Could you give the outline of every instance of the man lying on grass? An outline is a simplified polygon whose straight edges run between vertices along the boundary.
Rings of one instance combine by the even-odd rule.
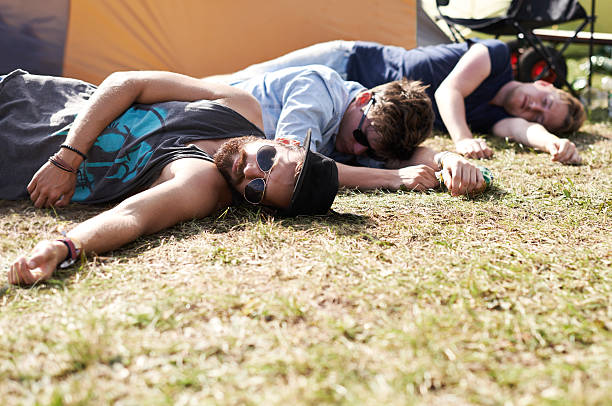
[[[335,161],[320,155],[260,138],[261,113],[257,101],[246,93],[230,87],[211,84],[203,86],[200,80],[163,72],[112,74],[99,88],[71,79],[31,75],[16,70],[0,80],[0,135],[3,147],[0,162],[0,199],[20,199],[30,197],[36,207],[65,206],[71,201],[83,203],[120,202],[117,206],[80,224],[58,239],[39,242],[29,254],[18,258],[13,264],[8,276],[9,282],[31,284],[50,277],[60,263],[67,265],[80,257],[80,253],[94,252],[99,253],[115,249],[145,234],[154,233],[182,221],[205,216],[232,203],[233,197],[226,180],[213,161],[215,152],[219,162],[227,162],[233,157],[232,166],[222,168],[236,189],[248,202],[276,207],[285,215],[327,213],[339,188]]]
[[[20,70],[0,77],[0,136],[3,147],[0,151],[0,199],[31,199],[36,207],[64,207],[71,201],[88,204],[119,202],[117,206],[78,225],[62,238],[39,242],[30,254],[17,258],[9,272],[9,282],[30,284],[49,278],[58,265],[75,261],[81,253],[93,252],[100,253],[115,249],[145,234],[154,233],[182,221],[206,216],[236,200],[227,182],[248,202],[278,208],[284,215],[325,214],[329,209],[349,167],[338,167],[334,161],[310,151],[308,136],[305,151],[263,138],[260,106],[254,98],[242,90],[167,72],[132,72],[112,74],[98,87],[73,79],[31,75]],[[448,181],[447,186],[452,190],[467,193],[482,187],[482,182],[468,179],[460,182]],[[449,153],[437,156],[447,168],[462,159]],[[421,190],[426,186],[412,187],[413,178],[403,180],[395,186]],[[424,151],[424,159],[435,161],[432,151]]]
[[[570,140],[554,135],[578,131],[585,119],[584,108],[576,98],[542,80],[530,83],[523,83],[513,80],[509,47],[501,41],[471,39],[461,44],[445,44],[409,49],[362,41],[334,41],[321,43],[291,52],[272,60],[253,65],[232,74],[214,76],[207,79],[221,81],[249,91],[260,100],[265,111],[271,98],[266,98],[266,105],[262,103],[263,88],[267,93],[283,76],[280,72],[290,72],[298,66],[310,71],[316,65],[325,65],[338,73],[338,77],[347,80],[347,88],[355,88],[355,81],[368,88],[379,86],[405,78],[428,85],[426,91],[433,104],[435,115],[434,128],[450,134],[458,152],[470,158],[489,158],[493,153],[483,138],[473,138],[472,132],[491,133],[496,136],[513,140],[527,146],[550,153],[552,160],[567,164],[579,163],[581,158],[574,144]]]

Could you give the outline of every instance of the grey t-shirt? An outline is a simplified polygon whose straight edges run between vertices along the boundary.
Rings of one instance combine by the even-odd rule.
[[[76,188],[72,201],[86,203],[101,203],[124,198],[151,184],[159,175],[164,166],[175,160],[183,158],[196,158],[212,161],[212,157],[189,143],[196,140],[226,138],[253,135],[263,137],[263,133],[253,124],[231,109],[213,101],[202,100],[195,102],[167,102],[148,105],[134,104],[100,133],[91,149],[87,153],[88,159],[80,165]],[[28,198],[26,187],[34,174],[62,144],[76,116],[96,89],[94,85],[73,79],[34,75],[18,70],[3,77],[0,82],[0,198],[13,200]]]

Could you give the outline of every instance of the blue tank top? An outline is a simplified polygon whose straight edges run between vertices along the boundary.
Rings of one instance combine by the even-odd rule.
[[[167,164],[180,158],[197,158],[213,162],[212,157],[190,143],[196,140],[230,138],[251,135],[264,137],[261,130],[237,112],[214,101],[202,100],[194,102],[181,102],[173,101],[149,105],[135,104],[104,129],[88,152],[88,158],[80,165],[76,188],[72,201],[86,203],[101,203],[122,199],[148,186],[155,181]],[[0,142],[4,147],[0,153],[0,199],[20,199],[28,197],[26,187],[33,175],[63,143],[76,116],[96,87],[77,80],[47,76],[30,75],[22,71],[16,71],[0,80]]]

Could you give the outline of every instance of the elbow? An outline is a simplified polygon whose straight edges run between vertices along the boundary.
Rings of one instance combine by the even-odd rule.
[[[450,96],[450,88],[443,82],[434,93],[434,100],[436,104],[436,105],[440,106],[441,103],[442,105],[444,100],[448,100]]]
[[[443,85],[440,85],[438,88],[434,93],[434,98],[436,102],[437,103],[441,98],[444,91]]]
[[[133,204],[127,199],[109,211],[108,214],[115,218],[116,222],[121,225],[122,233],[128,236],[130,241],[144,235],[152,233],[156,231],[150,229],[154,228],[146,221],[146,216],[143,215],[136,204]]]
[[[103,84],[109,84],[114,86],[123,85],[128,82],[133,76],[133,72],[125,71],[121,71],[117,72],[113,72],[104,79]]]
[[[110,89],[120,90],[124,91],[127,89],[137,89],[138,84],[142,82],[142,80],[140,76],[140,72],[129,71],[112,72],[102,83],[99,87],[106,87]]]

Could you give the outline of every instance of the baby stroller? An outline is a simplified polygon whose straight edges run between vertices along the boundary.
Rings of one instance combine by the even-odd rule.
[[[594,15],[589,16],[577,0],[511,0],[508,8],[503,16],[479,19],[457,18],[445,15],[440,8],[449,5],[449,0],[436,0],[436,5],[441,18],[445,21],[455,42],[465,40],[456,25],[467,27],[472,30],[495,36],[506,35],[517,36],[518,39],[508,42],[511,52],[511,60],[516,80],[524,81],[546,80],[558,87],[567,86],[573,94],[574,91],[567,81],[567,67],[563,53],[587,24],[591,22],[591,38],[592,38]],[[544,45],[540,37],[533,33],[535,29],[574,20],[582,20],[575,32],[566,39],[561,40],[562,44],[559,50],[553,47]],[[591,39],[589,56],[592,56],[592,41]],[[591,80],[589,76],[589,85]]]

